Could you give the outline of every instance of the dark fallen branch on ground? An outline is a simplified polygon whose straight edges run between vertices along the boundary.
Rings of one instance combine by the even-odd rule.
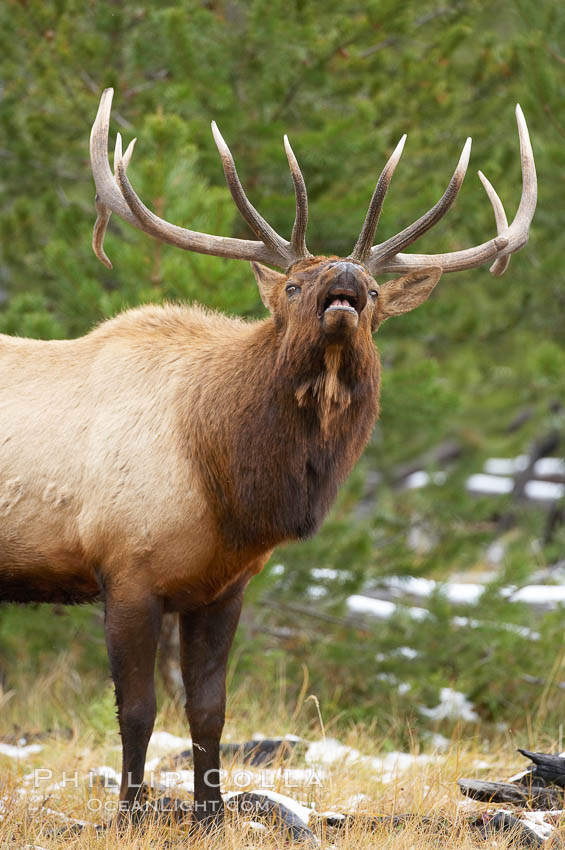
[[[559,790],[533,785],[534,786],[500,782],[493,782],[469,779],[459,779],[457,783],[463,794],[475,800],[490,803],[508,803],[531,809],[552,809],[561,808],[563,804],[563,795]]]
[[[266,767],[286,761],[291,757],[296,748],[302,753],[306,747],[305,742],[298,740],[279,738],[267,738],[263,739],[247,741],[239,743],[222,743],[219,748],[223,761],[234,761],[251,766],[257,766]],[[161,769],[191,769],[193,764],[193,750],[189,748],[176,755],[167,757],[162,760]]]

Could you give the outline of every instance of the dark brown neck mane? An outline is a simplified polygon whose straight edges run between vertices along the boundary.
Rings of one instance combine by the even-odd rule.
[[[211,502],[215,506],[224,543],[230,548],[266,551],[284,541],[305,538],[314,533],[336,497],[338,489],[363,451],[378,413],[380,372],[378,356],[370,336],[356,338],[355,344],[345,347],[323,345],[324,339],[280,339],[271,319],[251,327],[245,355],[240,350],[238,364],[227,362],[222,378],[222,393],[216,391],[216,398],[222,398],[223,408],[215,410],[214,421],[203,424],[196,459]]]

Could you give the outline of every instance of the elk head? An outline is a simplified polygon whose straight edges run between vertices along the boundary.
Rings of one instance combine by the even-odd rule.
[[[413,309],[426,299],[440,278],[442,271],[439,267],[415,271],[379,286],[367,268],[358,261],[333,257],[317,257],[298,261],[285,275],[253,261],[252,266],[263,303],[274,317],[275,325],[280,331],[297,332],[309,321],[315,335],[329,344],[347,345],[354,342],[358,334],[371,335],[386,318]]]
[[[435,225],[453,204],[461,187],[469,161],[471,140],[467,139],[454,173],[442,197],[431,209],[413,223],[385,241],[373,246],[374,237],[386,193],[406,140],[403,136],[380,175],[357,243],[348,257],[312,257],[306,246],[308,203],[304,179],[287,137],[284,145],[295,189],[296,213],[290,242],[280,236],[250,203],[240,183],[232,155],[214,121],[211,128],[222,160],[226,180],[236,206],[260,241],[243,240],[200,233],[176,226],[158,217],[144,205],[129,182],[126,172],[133,151],[134,139],[123,155],[120,133],[116,140],[113,176],[108,161],[108,135],[113,89],[106,89],[102,96],[97,116],[92,128],[90,146],[92,168],[97,191],[95,203],[98,215],[94,230],[93,247],[96,256],[110,268],[111,264],[103,250],[103,238],[111,213],[115,212],[134,226],[160,240],[187,250],[229,258],[251,260],[263,302],[272,315],[279,332],[299,330],[306,325],[321,340],[345,345],[361,334],[371,334],[386,318],[411,310],[426,299],[443,273],[474,268],[492,260],[491,272],[499,276],[506,270],[511,254],[519,250],[527,241],[537,199],[536,171],[526,123],[520,105],[516,106],[522,169],[522,195],[516,216],[509,226],[500,198],[480,170],[479,176],[494,210],[497,236],[475,247],[437,255],[400,253],[403,249],[414,242]],[[378,273],[398,273],[403,275],[378,287],[375,277]],[[267,263],[284,270],[284,275],[262,264]]]

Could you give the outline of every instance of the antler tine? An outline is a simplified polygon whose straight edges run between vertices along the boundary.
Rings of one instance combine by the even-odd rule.
[[[97,257],[111,269],[111,263],[104,251],[102,242],[112,211],[137,228],[162,241],[186,250],[227,258],[262,261],[285,269],[295,257],[290,244],[276,235],[278,243],[271,237],[268,242],[237,239],[206,234],[179,227],[160,218],[151,212],[138,197],[127,177],[126,170],[132,156],[135,138],[122,156],[122,137],[116,138],[115,161],[115,178],[112,173],[108,159],[108,138],[113,89],[106,89],[102,94],[97,115],[92,128],[90,142],[90,153],[92,170],[96,186],[95,206],[98,214],[93,233],[93,250]]]
[[[221,157],[225,178],[233,199],[238,209],[253,231],[267,246],[281,255],[286,255],[290,263],[294,258],[289,251],[290,243],[280,237],[249,201],[240,182],[233,157],[215,122],[213,120],[211,124],[215,142]]]
[[[441,198],[430,210],[409,226],[383,243],[372,248],[371,255],[371,262],[375,264],[393,255],[414,242],[435,225],[447,212],[455,201],[464,179],[468,165],[472,141],[471,138],[467,138],[455,170],[446,190]]]
[[[307,257],[311,255],[307,248],[305,238],[308,220],[308,200],[305,182],[300,168],[291,146],[287,135],[285,133],[284,138],[284,146],[294,186],[296,205],[295,219],[291,237],[291,245],[295,252],[298,258]]]
[[[121,133],[118,132],[116,136],[115,146],[114,153],[114,174],[116,177],[117,167],[118,163],[122,160],[123,155],[122,144],[122,140]]]
[[[117,167],[119,162],[122,161],[126,170],[131,160],[133,152],[137,139],[135,138],[130,142],[124,154],[122,156],[122,138],[120,133],[118,131],[116,138],[114,157],[114,176],[117,177]]]
[[[515,110],[520,142],[521,163],[523,187],[519,207],[513,223],[518,225],[518,229],[523,241],[519,247],[527,242],[529,234],[529,228],[537,205],[537,178],[532,148],[527,126],[523,112],[519,104],[517,104]]]
[[[386,257],[376,258],[372,251],[368,264],[373,274],[378,272],[389,273],[404,273],[417,269],[440,266],[445,273],[474,268],[490,260],[505,259],[522,248],[529,238],[529,230],[537,202],[537,180],[534,158],[526,122],[520,106],[516,105],[516,114],[520,143],[522,182],[522,192],[519,207],[512,223],[501,231],[502,221],[498,204],[500,200],[493,189],[491,194],[483,182],[495,211],[498,235],[484,243],[467,249],[441,254],[405,254],[399,253],[393,256],[388,251]],[[500,275],[504,269],[503,263],[495,263],[492,272]],[[375,253],[383,246],[376,246]],[[497,201],[492,200],[496,194]]]
[[[111,211],[99,198],[97,193],[95,200],[95,206],[98,214],[94,227],[92,245],[95,254],[108,268],[112,269],[112,264],[105,252],[103,246],[105,234],[111,215]],[[118,163],[123,160],[125,170],[130,162],[136,140],[135,138],[129,144],[124,156],[122,156],[122,141],[121,134],[117,133],[114,156],[114,173],[117,174]]]
[[[393,175],[402,153],[408,135],[404,134],[383,169],[375,187],[361,232],[357,242],[351,254],[351,258],[364,262],[370,254],[383,205],[385,197]]]
[[[508,225],[507,217],[501,200],[496,191],[486,176],[479,170],[478,175],[492,205],[495,217],[497,232],[500,235],[507,229]],[[506,270],[509,264],[511,254],[506,255],[498,258],[492,265],[489,270],[495,276],[502,276]]]
[[[134,218],[122,197],[112,175],[108,159],[108,138],[111,108],[113,96],[113,89],[109,88],[103,92],[96,117],[92,127],[90,139],[90,152],[92,169],[96,186],[95,207],[97,211],[97,218],[94,227],[92,245],[94,253],[108,268],[112,268],[112,264],[104,250],[104,236],[113,210],[131,223],[136,224]],[[120,138],[120,154],[121,152],[121,136]]]
[[[113,266],[111,261],[104,250],[104,239],[107,227],[111,216],[111,212],[105,205],[98,201],[97,196],[95,198],[95,207],[97,215],[93,231],[92,244],[92,248],[95,255],[107,268],[112,269]]]

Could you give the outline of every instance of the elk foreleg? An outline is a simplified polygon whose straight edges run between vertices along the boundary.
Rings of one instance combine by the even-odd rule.
[[[194,612],[181,615],[180,620],[181,665],[186,695],[186,712],[192,736],[194,768],[194,820],[206,827],[211,827],[221,822],[223,815],[223,803],[220,791],[219,766],[219,746],[225,718],[226,691],[225,686],[227,660],[240,615],[244,583],[227,598]]]
[[[146,752],[156,716],[156,702],[154,684],[154,668],[162,615],[162,604],[153,597],[133,600],[126,602],[107,592],[105,602],[105,634],[112,675],[115,687],[119,723],[122,742],[122,771],[119,822],[136,813],[134,803],[141,800]]]

